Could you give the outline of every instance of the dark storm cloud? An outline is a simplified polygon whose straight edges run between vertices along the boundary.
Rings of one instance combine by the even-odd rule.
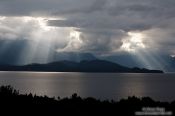
[[[49,21],[49,24],[53,26],[67,27],[88,28],[102,28],[115,29],[119,29],[128,31],[133,30],[146,30],[152,28],[160,27],[164,23],[170,19],[174,18],[174,13],[173,13],[175,10],[174,6],[175,2],[171,0],[166,1],[164,0],[134,0],[130,1],[126,0],[120,1],[121,0],[116,1],[108,0],[101,5],[101,9],[99,10],[95,9],[91,9],[91,7],[90,6],[82,9],[77,9],[75,13],[74,11],[76,10],[70,10],[69,12],[66,12],[70,14],[65,16],[66,20],[53,20]],[[90,13],[84,12],[83,13],[84,9],[88,9],[92,11]],[[101,1],[99,0],[95,2],[97,3],[96,4]]]
[[[119,49],[122,44],[121,40],[119,39],[115,39],[117,38],[121,38],[125,37],[125,33],[124,35],[123,33],[119,31],[107,32],[104,30],[89,30],[81,29],[83,30],[79,30],[83,32],[83,34],[81,38],[81,39],[83,42],[83,47],[82,45],[83,51],[81,52],[86,51],[86,52],[103,53],[109,53],[113,51],[114,50],[115,50]]]
[[[111,36],[115,36],[117,37],[112,39],[122,40],[122,37],[116,35],[120,33],[113,33],[109,34],[109,33],[114,30],[118,30],[116,31],[122,30],[126,32],[124,37],[127,36],[127,32],[130,31],[138,31],[145,32],[149,31],[155,36],[153,37],[147,38],[146,42],[144,43],[149,43],[149,41],[155,41],[152,43],[151,49],[152,47],[154,51],[154,46],[158,45],[157,46],[162,52],[169,53],[169,51],[174,51],[174,46],[173,48],[172,43],[175,44],[174,42],[174,38],[172,34],[175,33],[174,30],[175,13],[174,15],[175,7],[175,1],[171,0],[136,0],[130,1],[126,0],[118,1],[113,1],[109,0],[109,1],[104,4],[103,3],[103,8],[101,10],[92,12],[88,14],[87,13],[79,12],[72,14],[65,16],[67,20],[53,20],[49,21],[49,24],[53,26],[70,27],[80,28],[79,29],[80,32],[84,29],[89,31],[92,30],[96,30],[96,32],[98,32],[97,30],[106,30],[101,33],[102,34],[96,33],[91,33],[93,36],[90,36],[93,38],[85,38],[87,39],[97,41],[97,37],[103,36],[110,40]],[[108,48],[112,47],[111,46],[112,45],[107,42],[106,43],[108,44],[104,47],[109,46]],[[168,49],[169,50],[165,49],[164,45],[169,46]],[[157,28],[161,30],[153,31],[152,33],[152,30],[156,30]],[[164,31],[164,35],[161,35],[162,31]],[[101,39],[102,42],[106,39]],[[98,43],[97,46],[98,44],[100,49],[101,47]],[[86,32],[82,33],[86,35]],[[164,37],[157,36],[160,35]],[[95,34],[98,36],[94,36]],[[122,31],[119,32],[123,33]],[[170,43],[172,44],[167,44]]]
[[[171,0],[114,0],[70,0],[24,0],[0,0],[0,15],[7,15],[11,16],[15,15],[19,16],[30,15],[34,15],[36,16],[45,15],[63,17],[67,20],[57,20],[59,21],[53,20],[49,21],[49,24],[53,26],[66,27],[89,28],[100,28],[119,29],[128,31],[131,30],[144,30],[158,26],[163,22],[169,18],[173,18],[175,9],[174,4],[175,6],[175,1]]]
[[[143,0],[142,2],[141,2],[137,0],[129,1],[125,0],[121,1],[116,1],[108,0],[108,1],[101,3],[101,8],[93,9],[91,9],[92,7],[87,7],[80,10],[81,8],[74,10],[68,12],[67,11],[65,16],[64,14],[65,20],[52,20],[48,21],[48,25],[52,26],[65,27],[71,27],[78,28],[78,31],[82,32],[83,38],[81,38],[84,44],[82,50],[100,51],[101,49],[101,52],[108,51],[114,51],[117,49],[119,49],[122,44],[121,40],[125,37],[129,36],[128,35],[127,32],[130,31],[142,31],[149,30],[153,28],[161,28],[166,22],[168,22],[166,18],[170,16],[166,13],[171,11],[169,9],[165,9],[164,6],[157,4],[152,4],[153,2],[148,0],[148,1]],[[95,2],[97,5],[100,0],[99,0]],[[90,11],[91,12],[86,12],[86,11]],[[58,14],[56,15],[59,15],[59,11]],[[117,42],[112,42],[115,41]]]
[[[40,13],[37,15],[48,14],[52,14],[56,15],[61,14],[68,14],[80,12],[89,13],[97,10],[101,10],[103,6],[106,2],[106,0],[69,0],[24,0],[12,0],[14,1],[8,0],[1,0],[0,3],[0,14],[12,16],[13,15],[17,16],[22,15],[30,15]]]
[[[164,54],[175,55],[175,41],[174,35],[175,31],[175,0],[0,0],[0,16],[7,16],[8,18],[0,22],[0,39],[17,39],[21,38],[25,39],[34,38],[32,39],[43,38],[50,38],[50,36],[57,36],[59,46],[56,50],[69,51],[78,51],[82,52],[85,51],[95,53],[99,53],[103,54],[118,52],[123,44],[123,39],[128,39],[132,37],[127,32],[135,32],[140,33],[144,35],[143,40],[143,44],[146,46],[145,51],[150,52],[154,52],[155,51],[160,54]],[[59,30],[55,30],[53,35],[53,30],[47,31],[40,31],[45,29],[36,21],[30,24],[18,19],[10,18],[15,16],[22,17],[22,16],[45,17],[48,21],[48,26],[59,28]],[[74,31],[80,32],[80,35],[76,37],[67,37]],[[60,31],[65,29],[65,27],[69,31]],[[58,32],[60,34],[54,34]]]

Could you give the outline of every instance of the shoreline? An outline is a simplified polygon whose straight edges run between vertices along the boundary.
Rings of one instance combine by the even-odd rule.
[[[133,96],[126,99],[122,99],[118,101],[110,100],[99,100],[91,97],[83,98],[82,98],[76,94],[74,94],[70,97],[62,98],[58,97],[56,98],[52,98],[45,96],[39,96],[31,94],[20,94],[19,91],[9,85],[7,86],[1,86],[0,89],[0,104],[2,111],[18,111],[19,109],[30,113],[38,113],[44,115],[48,113],[49,114],[53,114],[74,115],[104,115],[115,115],[133,116],[137,115],[135,113],[143,110],[143,108],[161,108],[165,110],[163,111],[168,111],[172,113],[175,112],[175,101],[169,102],[165,102],[155,101],[148,97],[144,97],[140,98]],[[12,113],[10,112],[5,112],[8,113]]]
[[[3,71],[0,70],[0,72],[17,72],[21,73],[19,72],[24,73],[86,73],[99,74],[99,73],[106,74],[104,73],[109,74],[175,74],[175,72],[167,72],[153,73],[146,73],[142,72],[144,73],[140,72],[65,72],[67,71],[63,72],[49,71],[14,71],[16,70],[12,71],[5,71],[1,70]]]

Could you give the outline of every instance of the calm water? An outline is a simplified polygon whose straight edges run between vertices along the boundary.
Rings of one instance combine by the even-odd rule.
[[[134,95],[139,97],[144,96],[149,96],[156,100],[167,101],[175,100],[175,74],[171,73],[167,74],[127,74],[105,73],[47,73],[25,72],[0,72],[0,85],[11,85],[17,89],[22,93],[33,93],[39,95],[46,95],[51,97],[56,96],[64,97],[68,97],[75,93],[83,97],[94,97],[100,99],[111,99],[118,100],[121,98],[125,98],[128,96],[132,96]]]

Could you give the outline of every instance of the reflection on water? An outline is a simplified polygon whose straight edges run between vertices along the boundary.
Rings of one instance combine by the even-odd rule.
[[[145,96],[149,96],[153,98],[153,99],[165,101],[170,100],[175,100],[175,94],[172,89],[175,88],[175,74],[127,74],[105,73],[47,73],[25,72],[0,72],[0,85],[11,85],[18,89],[23,93],[33,93],[39,95],[45,95],[53,97],[53,96],[68,97],[75,93],[83,97],[95,97],[101,99],[113,99],[117,100],[123,98],[134,95],[140,97]]]

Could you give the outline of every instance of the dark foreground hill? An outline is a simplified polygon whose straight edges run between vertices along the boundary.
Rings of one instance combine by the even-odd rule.
[[[170,103],[166,102],[159,102],[155,101],[148,97],[141,98],[133,97],[128,97],[128,99],[123,99],[117,102],[115,101],[102,101],[92,98],[82,98],[74,94],[69,98],[65,98],[61,99],[58,96],[57,100],[56,98],[50,98],[46,96],[43,97],[30,94],[21,94],[16,90],[15,90],[10,86],[1,86],[0,89],[0,115],[5,116],[9,115],[13,116],[18,115],[24,116],[28,115],[32,116],[37,115],[41,116],[45,115],[50,116],[135,116],[137,111],[138,112],[142,112],[154,113],[156,112],[160,114],[161,113],[165,113],[169,116],[173,115],[175,111],[175,101]]]
[[[125,67],[115,63],[103,60],[93,60],[91,61],[84,61],[78,62],[66,61],[62,61],[45,64],[33,64],[21,66],[2,65],[0,67],[0,71],[41,71],[58,72],[107,72],[124,73],[159,73],[163,73],[163,71],[157,70],[152,70],[136,68],[131,68]]]

